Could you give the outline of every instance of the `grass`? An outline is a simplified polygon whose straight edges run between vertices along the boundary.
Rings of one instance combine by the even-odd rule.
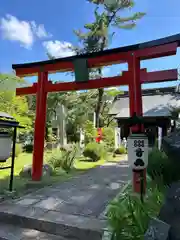
[[[107,161],[110,162],[117,162],[125,160],[127,160],[127,155],[125,154],[120,155],[116,155],[114,158],[112,155],[113,154],[109,154]]]
[[[41,188],[45,186],[51,185],[54,183],[64,181],[70,178],[76,174],[76,171],[72,171],[72,172],[68,174],[66,173],[62,170],[61,169],[56,172],[53,176],[49,177],[43,177],[43,179],[39,182],[33,183],[31,180],[27,179],[23,179],[18,176],[20,172],[24,166],[25,165],[32,164],[32,154],[23,153],[23,154],[18,155],[20,156],[15,159],[14,176],[14,180],[13,184],[15,193],[13,195],[18,196],[36,189]],[[0,194],[6,193],[4,192],[8,189],[9,183],[10,169],[6,169],[8,170],[0,170]],[[9,166],[11,163],[11,159],[7,159],[9,160],[5,164],[1,164],[1,166]]]
[[[14,175],[17,176],[18,176],[20,172],[24,165],[27,165],[32,163],[32,154],[22,153],[24,154],[20,154],[19,157],[16,158],[15,161]],[[8,170],[0,170],[0,179],[2,179],[10,175],[10,169],[6,169]],[[7,159],[9,160],[4,164],[1,164],[0,166],[9,166],[11,163],[11,159]]]
[[[96,162],[93,162],[87,159],[88,158],[81,157],[79,158],[75,161],[74,168],[78,170],[86,170],[102,165],[106,162],[104,159],[100,160]]]
[[[147,230],[149,223],[150,219],[158,216],[162,205],[164,201],[165,191],[166,193],[166,188],[163,184],[159,182],[158,184],[150,179],[148,179],[147,184],[147,191],[145,199],[143,205],[141,202],[139,196],[135,195],[132,191],[130,184],[125,187],[116,198],[112,201],[108,207],[108,218],[110,230],[113,236],[113,240],[144,240],[144,234]]]
[[[108,154],[107,159],[108,160],[103,160],[103,159],[96,162],[89,161],[87,158],[81,157],[75,160],[74,167],[71,172],[67,174],[63,170],[59,169],[54,175],[54,176],[49,177],[45,177],[39,182],[33,183],[31,180],[27,179],[23,179],[19,177],[19,174],[23,167],[26,165],[32,164],[32,154],[25,153],[21,153],[15,160],[14,175],[14,182],[13,184],[15,192],[15,196],[18,196],[39,188],[50,185],[57,182],[62,182],[68,179],[73,177],[73,176],[83,172],[86,170],[102,165],[107,162],[119,162],[120,160],[124,160],[124,156],[118,156],[114,158],[113,159],[112,154]],[[8,170],[0,170],[0,194],[4,193],[4,191],[8,189],[9,183],[10,169],[6,169]],[[7,159],[9,160],[4,164],[0,164],[0,166],[9,166],[11,163],[11,159]],[[51,153],[47,153],[46,152],[45,157],[46,155]],[[45,163],[46,161],[46,156],[45,158]]]
[[[113,162],[118,163],[116,162],[122,161],[127,159],[127,155],[125,154],[120,155],[116,155],[116,157],[114,157],[113,158],[112,153],[108,153],[107,158],[106,160],[102,159],[96,162],[93,162],[84,157],[81,157],[76,160],[74,165],[75,169],[80,170],[85,170],[90,169],[95,167],[100,166],[106,163],[107,162]]]

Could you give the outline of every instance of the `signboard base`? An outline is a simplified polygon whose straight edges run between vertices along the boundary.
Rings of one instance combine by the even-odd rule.
[[[133,191],[136,193],[140,194],[145,195],[146,191],[146,169],[141,170],[137,170],[133,169],[132,172],[133,170]]]

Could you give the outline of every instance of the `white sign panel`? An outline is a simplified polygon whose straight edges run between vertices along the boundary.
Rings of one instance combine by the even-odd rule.
[[[128,137],[128,161],[130,166],[134,169],[140,170],[146,168],[148,164],[148,139],[146,135],[144,134],[133,134]]]

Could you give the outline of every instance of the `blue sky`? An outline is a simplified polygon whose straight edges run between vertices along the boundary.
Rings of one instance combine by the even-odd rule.
[[[1,0],[0,15],[0,72],[12,72],[11,65],[15,63],[19,63],[46,60],[47,58],[46,52],[48,51],[59,56],[69,56],[71,53],[65,48],[71,44],[77,45],[77,39],[73,32],[73,29],[83,29],[83,24],[93,21],[93,15],[94,5],[89,3],[85,0],[55,0],[51,1],[45,0],[33,0],[29,1],[19,0]],[[180,17],[179,13],[180,5],[180,0],[160,0],[156,1],[144,0],[136,0],[136,5],[133,11],[141,11],[146,12],[146,16],[138,22],[137,27],[132,30],[122,30],[116,29],[116,34],[111,43],[110,48],[118,47],[151,40],[175,34],[180,32]],[[149,71],[175,68],[180,66],[180,51],[176,56],[142,62],[142,67],[147,67]],[[122,69],[126,69],[126,66],[121,67],[119,65],[103,70],[106,76],[116,75]],[[49,76],[54,80],[70,81],[71,77],[63,74]],[[176,83],[163,83],[158,86],[168,86]],[[149,87],[157,86],[151,84]],[[121,14],[128,14],[126,12]]]

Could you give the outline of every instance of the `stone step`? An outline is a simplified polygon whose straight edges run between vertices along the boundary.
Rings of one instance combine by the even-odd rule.
[[[89,240],[101,240],[106,226],[106,220],[100,220],[95,218],[66,214],[51,210],[46,212],[43,211],[43,209],[27,206],[20,206],[15,204],[5,203],[0,205],[0,222],[8,224],[15,225],[21,228],[25,228],[32,229],[42,232],[46,232],[46,233],[64,237],[69,239],[84,240],[84,239]]]
[[[47,232],[42,232],[32,229],[23,228],[8,224],[1,223],[0,226],[0,240],[69,240],[66,238],[55,235],[46,233]],[[71,240],[73,240],[72,238]]]

